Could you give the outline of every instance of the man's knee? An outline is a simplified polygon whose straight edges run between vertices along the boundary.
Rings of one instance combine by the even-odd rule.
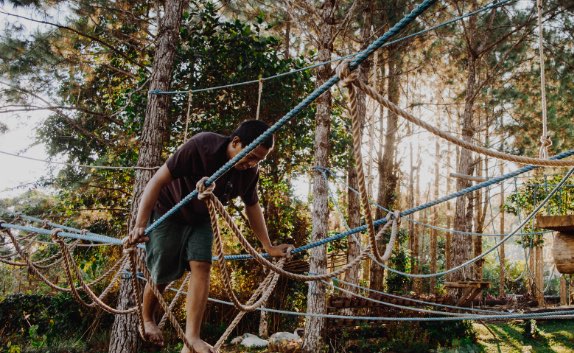
[[[211,263],[202,261],[190,261],[190,266],[192,273],[197,272],[195,273],[208,274],[210,273],[211,266]]]

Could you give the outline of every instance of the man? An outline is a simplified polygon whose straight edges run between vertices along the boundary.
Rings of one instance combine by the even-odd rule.
[[[186,301],[186,336],[196,353],[206,353],[215,352],[214,348],[200,339],[200,329],[209,291],[209,279],[211,263],[212,234],[207,207],[204,202],[195,198],[162,223],[147,236],[143,233],[149,221],[160,217],[196,188],[196,184],[202,177],[211,175],[267,129],[269,125],[257,120],[250,120],[242,123],[230,137],[208,132],[198,133],[177,150],[155,174],[146,186],[140,202],[135,226],[130,235],[130,243],[146,242],[146,262],[154,282],[162,292],[168,283],[181,277],[187,268],[191,270],[191,276]],[[284,244],[273,246],[270,241],[261,207],[258,201],[257,189],[258,175],[258,163],[266,158],[273,147],[273,135],[243,158],[229,171],[218,180],[213,193],[225,204],[234,197],[241,196],[251,228],[267,252],[272,256],[285,256],[290,245]],[[159,304],[148,283],[144,289],[143,300],[143,319],[147,339],[159,345],[163,345],[163,338],[154,318]],[[190,352],[184,345],[182,352]]]

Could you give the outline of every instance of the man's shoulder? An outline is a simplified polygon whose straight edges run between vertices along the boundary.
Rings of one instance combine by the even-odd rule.
[[[229,138],[228,136],[212,132],[201,132],[196,134],[190,138],[190,142],[194,143],[198,149],[200,153],[205,154],[214,154],[220,151],[223,146],[227,143]]]
[[[226,141],[228,138],[228,136],[212,132],[201,132],[192,136],[190,139],[197,143],[214,143]]]

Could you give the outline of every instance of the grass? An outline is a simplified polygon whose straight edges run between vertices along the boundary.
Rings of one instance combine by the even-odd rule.
[[[482,348],[484,352],[517,353],[529,352],[538,353],[574,353],[574,320],[558,320],[554,321],[541,321],[537,322],[538,333],[536,338],[530,338],[525,336],[525,324],[521,322],[499,323],[493,324],[487,323],[489,330],[484,325],[475,323],[473,326],[477,333],[478,337],[478,345]]]

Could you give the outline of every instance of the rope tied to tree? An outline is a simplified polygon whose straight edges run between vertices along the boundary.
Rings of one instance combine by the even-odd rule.
[[[188,137],[187,137],[190,120],[191,108],[192,104],[193,92],[190,90],[188,93],[188,100],[187,109],[185,126],[183,139],[183,143],[184,145],[187,141]]]
[[[259,120],[260,116],[260,110],[261,100],[263,89],[263,79],[264,78],[260,77],[258,83],[258,98],[256,112],[256,120]]]
[[[359,68],[351,71],[350,66],[351,60],[347,59],[341,62],[336,68],[336,74],[340,79],[341,84],[345,87],[348,87],[358,80],[360,72]]]
[[[543,7],[542,0],[537,0],[537,21],[539,32],[538,40],[539,50],[540,79],[541,89],[541,99],[542,121],[542,132],[540,140],[539,158],[547,159],[549,155],[548,150],[552,143],[552,142],[548,134],[547,121],[547,106],[546,91],[545,68],[545,61],[543,43],[543,36],[542,13]]]
[[[375,230],[374,220],[370,206],[367,192],[361,147],[362,141],[362,128],[363,118],[359,116],[357,97],[355,87],[361,80],[359,79],[360,69],[351,70],[350,61],[345,60],[336,68],[336,73],[345,87],[347,87],[349,94],[349,105],[351,114],[352,128],[353,153],[355,161],[355,168],[357,172],[357,178],[359,186],[359,192],[362,208],[364,212],[367,229],[369,237],[369,245],[370,253],[376,262],[382,263],[387,261],[390,256],[392,249],[392,245],[385,248],[386,259],[381,254],[378,248],[377,242],[384,232],[384,227],[381,228],[378,233]],[[396,238],[398,219],[400,213],[388,214],[393,224],[395,235],[392,239],[393,243]]]

